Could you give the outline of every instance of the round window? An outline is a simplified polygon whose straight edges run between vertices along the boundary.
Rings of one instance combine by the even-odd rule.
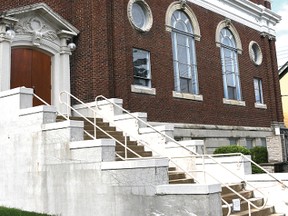
[[[140,31],[145,32],[150,30],[152,26],[152,14],[150,8],[147,3],[143,0],[130,0],[128,4],[128,17],[130,22],[134,28]]]
[[[261,65],[262,63],[263,57],[262,52],[260,47],[255,41],[251,41],[249,45],[249,53],[251,61],[256,65]]]

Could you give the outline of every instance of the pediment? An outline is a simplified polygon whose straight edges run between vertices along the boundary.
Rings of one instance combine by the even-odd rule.
[[[76,36],[79,32],[79,30],[58,14],[51,9],[47,4],[43,3],[40,3],[13,9],[6,11],[1,14],[5,14],[5,17],[9,18],[13,18],[18,20],[14,27],[14,31],[19,35],[29,35],[38,36],[46,39],[52,41],[59,39],[59,35],[64,34],[71,37]]]

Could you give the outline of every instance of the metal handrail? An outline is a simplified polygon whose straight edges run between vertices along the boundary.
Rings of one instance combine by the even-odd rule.
[[[104,96],[100,95],[95,98],[96,104],[96,108],[100,110],[101,110],[98,106],[98,100],[101,98],[110,103],[135,119],[141,122],[150,128],[154,130],[154,131],[175,143],[179,146],[187,151],[193,154],[190,156],[200,156],[204,157],[205,156],[207,157],[228,171],[239,178],[247,184],[247,183],[264,196],[265,200],[264,204],[260,207],[257,206],[253,203],[234,190],[228,185],[222,182],[222,186],[223,185],[226,187],[238,196],[247,202],[249,206],[249,215],[251,215],[250,205],[257,209],[259,209],[259,210],[264,208],[268,200],[267,196],[262,192],[258,189],[251,185],[241,177],[236,174],[227,168],[222,164],[218,162],[210,155],[200,155],[197,153],[189,149],[185,146],[178,142],[174,139],[158,130],[154,127],[153,126],[134,115],[133,115],[128,111],[122,107],[113,102]],[[274,176],[266,170],[249,158],[241,153],[236,153],[233,155],[239,155],[249,161],[256,166],[262,170],[279,183],[280,183],[282,187],[284,187],[288,188],[286,184],[285,183]],[[228,156],[233,154],[224,154],[222,155]],[[230,206],[229,208],[229,212],[231,212]],[[187,174],[187,171],[182,170]],[[210,176],[214,178],[216,177]],[[221,183],[221,181],[217,181]]]
[[[143,157],[128,147],[127,144],[124,144],[108,133],[100,127],[95,123],[90,120],[82,114],[79,112],[68,103],[62,101],[61,96],[64,94],[68,95],[83,105],[90,110],[94,112],[95,112],[95,110],[88,106],[82,101],[70,93],[65,91],[62,91],[59,96],[59,99],[60,103],[66,105],[67,107],[68,108],[72,110],[84,119],[94,127],[95,130],[96,128],[112,139],[117,143],[124,147],[125,151],[125,158],[128,158],[126,157],[127,155],[126,150],[127,150],[136,156],[140,158],[142,158]],[[97,139],[85,130],[83,131],[89,136],[94,139]],[[123,160],[125,160],[123,157],[116,153],[117,156]],[[64,119],[69,119],[69,115],[68,117],[64,116],[66,118]]]
[[[249,206],[251,206],[250,205],[259,210],[263,209],[266,205],[268,200],[268,198],[264,193],[254,186],[246,181],[240,176],[235,173],[222,164],[213,158],[218,156],[220,155],[208,155],[202,154],[204,155],[192,156],[190,157],[200,157],[205,158],[206,157],[222,167],[223,168],[229,172],[243,181],[255,190],[262,194],[264,198],[264,200],[263,205],[259,207],[243,196],[232,188],[226,183],[220,180],[208,172],[204,171],[198,171],[200,172],[204,172],[204,174],[207,174],[214,179],[219,183],[224,186],[226,187],[235,194],[242,199],[246,201]],[[244,154],[238,153],[233,153],[229,154],[222,154],[222,156],[239,156],[243,157],[243,155]],[[175,158],[188,158],[188,156],[184,156],[182,157],[172,157]],[[246,159],[251,160],[250,158],[246,157],[243,158],[248,158]],[[204,162],[203,163],[203,165],[205,165]],[[202,160],[204,161],[205,159]]]
[[[129,112],[118,105],[112,102],[108,99],[103,96],[99,96],[95,98],[96,102],[96,106],[99,110],[97,103],[99,97],[101,97],[110,103],[119,108],[134,118],[151,128],[156,132],[172,141],[182,148],[186,150],[193,155],[189,156],[199,157],[197,156],[205,157],[205,156],[212,160],[219,165],[224,168],[231,173],[247,183],[246,181],[220,163],[216,161],[213,157],[221,156],[221,155],[215,155],[212,157],[211,155],[200,155],[184,146],[169,136],[163,133],[155,128],[151,125],[139,118],[133,115]],[[69,96],[72,97],[86,107],[95,113],[95,110],[88,106],[83,102],[71,94],[65,91],[60,93],[59,97],[60,103],[66,105],[67,109],[67,114],[69,114],[68,109],[72,110],[88,122],[119,144],[140,158],[142,157],[127,146],[122,143],[91,121],[71,106],[70,103],[66,103],[61,100],[61,95],[65,93]],[[211,175],[208,172],[204,171],[206,173],[233,192],[239,197],[246,201],[248,205],[249,211],[249,215],[251,215],[251,210],[250,205],[257,209],[262,209],[266,204],[268,199],[264,202],[263,206],[259,207],[255,205],[236,191],[231,188],[230,186]],[[235,155],[239,155],[252,163],[278,182],[284,188],[288,188],[288,187],[285,183],[274,176],[266,170],[260,166],[248,157],[240,153],[233,153],[229,154],[221,154],[224,156]],[[173,163],[182,170],[188,175],[192,177],[196,180],[195,176],[193,176],[186,170],[182,168],[173,161],[173,158],[169,158],[172,163]],[[52,106],[49,104],[33,92],[34,96],[44,104],[48,106]],[[231,207],[226,201],[222,199],[223,202],[227,204],[229,211],[227,215],[230,215],[231,211]],[[59,112],[56,112],[60,115],[69,121],[69,115],[66,116]],[[94,137],[86,131],[83,132],[87,133],[92,138]],[[264,195],[264,194],[256,188],[255,189]],[[124,160],[124,158],[116,154],[119,157]],[[145,145],[146,146],[151,149],[151,146]]]
[[[141,122],[162,136],[163,136],[176,144],[182,148],[195,155],[199,155],[199,154],[191,150],[177,141],[171,137],[163,133],[154,127],[150,124],[138,117],[133,115],[127,110],[113,102],[104,96],[102,95],[100,95],[95,98],[96,106],[96,107],[99,111],[100,110],[102,109],[98,107],[98,100],[101,98],[115,106],[123,111],[127,114],[134,118],[135,119]]]

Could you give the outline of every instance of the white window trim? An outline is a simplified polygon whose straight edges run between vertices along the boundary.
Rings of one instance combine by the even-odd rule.
[[[258,103],[253,104],[255,105],[255,108],[262,109],[267,109],[267,105],[266,104]]]
[[[229,99],[223,98],[223,103],[226,104],[231,105],[242,106],[246,106],[246,102],[244,101],[233,100]]]
[[[137,85],[131,85],[131,92],[145,94],[152,95],[156,95],[156,90],[155,88],[151,88],[143,86]]]
[[[128,19],[133,28],[141,32],[149,32],[152,27],[153,23],[153,19],[152,12],[149,6],[146,2],[145,0],[131,0],[128,2],[127,9],[127,13]],[[139,27],[134,23],[132,13],[132,7],[134,3],[137,3],[142,5],[145,10],[146,16],[146,22],[144,26],[143,27]]]
[[[174,98],[178,98],[190,100],[199,101],[203,101],[203,95],[199,95],[188,93],[184,93],[173,91],[172,93]]]
[[[194,33],[194,37],[196,41],[200,41],[201,37],[201,35],[199,23],[196,16],[191,8],[187,5],[183,8],[182,8],[180,3],[178,2],[174,2],[170,4],[166,12],[165,20],[166,30],[167,31],[171,32],[172,31],[171,22],[171,18],[173,13],[177,10],[181,10],[185,12],[188,16],[190,19],[191,23],[193,27]]]
[[[255,41],[251,41],[249,44],[249,56],[251,61],[257,66],[261,65],[263,60],[263,56],[260,45],[256,42]],[[257,47],[257,52],[258,58],[256,60],[253,58],[254,54],[253,45],[256,45]]]
[[[232,24],[231,20],[227,19],[226,19],[222,21],[218,24],[216,31],[215,38],[216,45],[217,47],[221,47],[220,34],[220,33],[222,29],[227,27],[232,33],[235,39],[237,49],[237,53],[240,54],[242,54],[243,48],[242,50],[242,45],[239,33],[238,32],[234,25]]]

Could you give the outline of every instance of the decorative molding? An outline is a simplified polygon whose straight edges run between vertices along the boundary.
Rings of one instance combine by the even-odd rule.
[[[261,65],[263,60],[263,55],[260,47],[258,43],[254,41],[251,41],[249,44],[249,56],[251,61],[257,66]],[[256,54],[255,56],[255,52],[257,52]]]
[[[276,42],[276,36],[275,36],[271,34],[269,34],[265,32],[262,32],[260,33],[261,37],[266,38],[267,36],[268,40],[275,40]]]
[[[33,44],[36,46],[40,46],[42,39],[46,39],[52,41],[53,41],[59,38],[58,37],[56,31],[48,24],[42,19],[39,17],[34,16],[30,17],[25,17],[20,19],[18,23],[14,27],[16,34],[27,34],[32,36],[33,40]]]
[[[200,26],[196,16],[191,8],[185,3],[186,4],[185,7],[182,7],[182,2],[181,0],[178,2],[174,2],[170,4],[166,12],[165,20],[166,30],[167,31],[171,32],[172,31],[171,18],[173,13],[177,10],[181,10],[185,12],[188,16],[190,20],[193,27],[194,35],[195,40],[200,41],[201,37]]]
[[[257,5],[251,1],[243,0],[212,0],[214,1],[208,0],[188,0],[190,2],[206,9],[212,12],[214,12],[230,19],[234,21],[249,27],[250,28],[254,29],[259,32],[263,32],[268,33],[272,35],[276,35],[274,26],[281,21],[281,16],[280,16],[271,10],[261,5]]]
[[[146,0],[131,0],[128,2],[127,9],[127,13],[128,19],[131,25],[137,30],[141,32],[148,32],[152,27],[153,23],[153,19],[152,12],[149,6],[145,1]],[[133,17],[132,10],[133,4],[138,4],[143,8],[145,15],[145,17],[146,19],[143,27],[140,27],[136,25],[134,20]]]
[[[226,18],[224,21],[225,25],[225,27],[230,28],[230,27],[232,24],[232,23],[231,19]]]
[[[180,0],[181,9],[182,7],[184,10],[187,5],[187,0]]]
[[[220,47],[221,45],[220,37],[220,33],[223,28],[229,28],[229,29],[232,33],[235,39],[238,54],[242,54],[243,48],[242,50],[242,45],[241,41],[240,36],[237,30],[233,24],[231,20],[226,18],[226,19],[220,22],[217,27],[215,37],[216,46]]]

